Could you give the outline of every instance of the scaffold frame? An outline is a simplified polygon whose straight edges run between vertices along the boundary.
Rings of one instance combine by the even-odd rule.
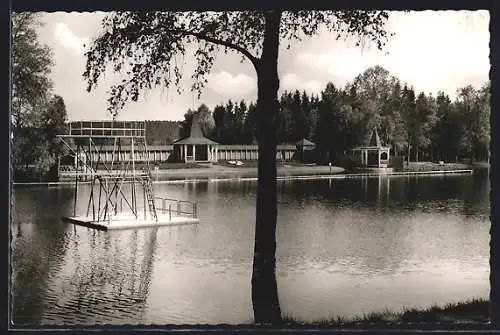
[[[77,217],[78,184],[82,177],[90,178],[91,188],[84,217],[92,217],[91,222],[110,222],[112,218],[117,216],[119,211],[122,212],[124,202],[136,220],[139,218],[138,193],[142,187],[143,212],[144,220],[149,219],[158,222],[158,216],[156,212],[155,198],[150,175],[149,163],[147,158],[141,170],[137,172],[135,161],[135,148],[147,151],[145,121],[80,121],[69,123],[69,134],[62,134],[57,136],[73,154],[75,159],[75,191],[73,209],[73,217]],[[99,151],[105,143],[109,141],[113,142],[113,151],[110,163],[101,162]],[[123,160],[120,156],[121,141],[125,139],[131,143],[131,160]],[[123,189],[127,183],[130,188],[130,195],[126,194]],[[97,153],[98,160],[93,161],[93,152]]]

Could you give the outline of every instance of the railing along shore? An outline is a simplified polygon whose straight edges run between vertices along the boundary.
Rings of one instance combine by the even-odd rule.
[[[473,174],[473,169],[460,169],[458,170],[443,170],[421,171],[384,172],[380,173],[371,173],[367,172],[361,173],[310,174],[308,175],[285,175],[277,176],[277,180],[284,180],[299,179],[303,180],[308,179],[339,179],[365,177],[390,176],[432,175],[461,174]],[[152,181],[153,184],[173,184],[184,183],[207,182],[248,180],[250,181],[257,180],[257,177],[236,176],[228,178],[216,178],[207,176],[206,178],[201,177],[195,178],[186,177],[184,178],[181,177],[173,179]],[[74,179],[68,178],[68,181],[46,182],[14,182],[13,185],[26,186],[43,186],[74,185]],[[78,183],[89,184],[90,182],[81,181]]]

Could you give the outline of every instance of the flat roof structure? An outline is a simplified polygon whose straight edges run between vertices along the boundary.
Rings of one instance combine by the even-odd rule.
[[[90,137],[95,138],[144,138],[146,133],[145,121],[74,121],[69,123],[69,127],[68,134],[62,134],[57,136],[64,137],[70,137],[77,138],[81,137],[86,138]]]

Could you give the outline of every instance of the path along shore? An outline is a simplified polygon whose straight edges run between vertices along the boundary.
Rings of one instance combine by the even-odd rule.
[[[256,167],[248,167],[240,166],[231,167],[220,165],[203,164],[199,167],[193,168],[181,168],[162,170],[152,170],[151,175],[154,183],[171,183],[205,181],[244,180],[256,180],[258,175]],[[327,179],[354,178],[364,176],[375,177],[381,174],[377,172],[344,173],[347,171],[344,168],[335,166],[289,166],[285,165],[277,167],[277,175],[279,180],[288,179]],[[436,168],[436,170],[426,171],[413,171],[391,172],[385,173],[388,175],[397,175],[401,176],[418,175],[435,175],[472,173],[473,169],[442,169]],[[62,185],[75,185],[74,177],[69,176],[58,182],[26,183],[14,183],[12,184],[20,186],[41,185],[53,186]]]

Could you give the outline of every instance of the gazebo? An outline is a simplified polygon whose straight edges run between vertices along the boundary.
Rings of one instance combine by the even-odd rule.
[[[382,145],[376,128],[372,133],[370,141],[368,146],[360,146],[352,149],[353,153],[353,157],[361,163],[364,167],[387,168],[389,161],[390,147],[384,146]]]
[[[190,135],[173,143],[174,151],[181,161],[186,162],[217,162],[217,147],[218,143],[205,137],[203,134],[200,123],[194,115],[193,117],[190,131]]]
[[[307,152],[308,153],[313,151],[315,147],[315,143],[314,143],[310,141],[305,138],[304,138],[299,141],[296,143],[297,151],[298,155],[299,153],[299,158],[300,162],[304,162],[306,159]]]

